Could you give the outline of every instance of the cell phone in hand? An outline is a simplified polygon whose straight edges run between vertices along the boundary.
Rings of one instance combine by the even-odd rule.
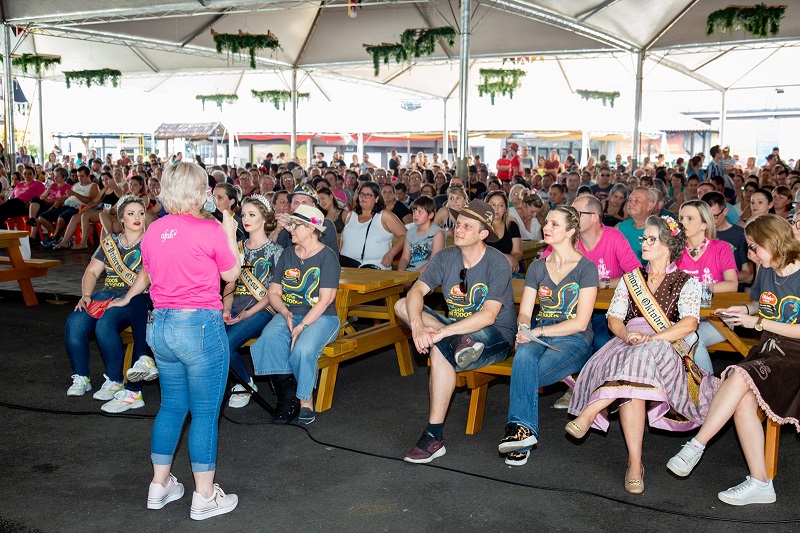
[[[714,317],[718,317],[732,319],[737,317],[734,316],[729,314],[723,313],[712,313],[711,316]]]

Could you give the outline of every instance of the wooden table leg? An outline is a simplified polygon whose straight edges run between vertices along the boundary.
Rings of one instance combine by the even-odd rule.
[[[17,281],[19,285],[26,305],[31,307],[39,304],[29,275],[27,275],[28,271],[28,267],[26,266],[19,246],[9,246],[7,250],[12,267],[16,271],[20,272],[20,276]]]
[[[408,376],[414,373],[413,361],[411,355],[408,338],[395,343],[395,347],[401,376]],[[385,300],[390,319],[390,323],[399,327],[402,327],[401,321],[397,317],[394,310],[394,306],[399,299],[399,294],[393,294],[386,297]]]
[[[741,341],[738,335],[721,320],[721,318],[715,317],[710,317],[709,320],[725,338],[743,357],[746,357],[749,351],[749,347]]]
[[[780,436],[780,425],[768,418],[766,425],[765,448],[765,459],[767,474],[768,478],[772,479],[777,475],[778,455]]]
[[[335,363],[326,367],[321,370],[317,393],[316,408],[316,412],[322,412],[331,408],[338,371],[339,364]]]

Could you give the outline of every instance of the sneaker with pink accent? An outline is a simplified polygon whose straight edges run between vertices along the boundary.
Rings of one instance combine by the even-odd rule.
[[[456,364],[459,369],[465,369],[471,364],[479,359],[484,349],[484,344],[476,341],[466,335],[462,335],[454,348],[454,359]]]
[[[446,454],[446,450],[443,439],[437,440],[433,434],[426,429],[416,444],[404,457],[404,461],[419,464],[424,464],[429,463],[433,460]]]
[[[134,392],[126,389],[122,389],[115,394],[112,400],[104,404],[101,408],[102,411],[110,413],[120,413],[132,409],[140,408],[145,405],[142,396],[141,392]]]
[[[124,388],[123,383],[110,380],[107,375],[104,374],[105,381],[104,382],[100,389],[93,394],[93,399],[97,400],[106,401],[113,399],[116,393]]]
[[[214,484],[214,489],[210,498],[204,498],[199,492],[194,492],[190,514],[190,518],[194,520],[202,520],[230,512],[235,509],[238,503],[238,497],[234,494],[226,495],[219,486],[218,484]]]
[[[151,483],[149,489],[147,504],[147,508],[156,510],[161,509],[170,502],[180,499],[184,494],[184,485],[178,482],[174,475],[170,474],[166,487],[158,483]]]

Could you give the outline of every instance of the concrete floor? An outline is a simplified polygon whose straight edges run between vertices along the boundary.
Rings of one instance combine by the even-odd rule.
[[[92,397],[66,398],[70,372],[63,343],[63,325],[81,289],[77,283],[90,254],[61,252],[65,265],[37,283],[41,305],[26,308],[14,286],[0,285],[0,333],[2,340],[0,407],[0,531],[342,531],[632,531],[800,531],[798,441],[793,429],[783,429],[775,505],[735,508],[719,502],[716,493],[740,482],[747,473],[734,430],[730,426],[714,441],[696,471],[687,479],[677,479],[666,470],[665,463],[689,437],[649,430],[645,437],[646,492],[640,496],[628,495],[623,488],[626,454],[619,423],[614,422],[607,436],[594,431],[579,445],[565,436],[566,413],[550,408],[563,391],[555,386],[540,397],[540,441],[527,465],[517,468],[507,467],[497,452],[508,405],[508,384],[502,381],[490,387],[483,431],[473,437],[464,433],[469,398],[467,391],[456,391],[445,430],[448,454],[427,466],[404,464],[402,457],[420,435],[427,417],[427,368],[419,360],[414,376],[400,377],[393,350],[357,359],[341,367],[333,407],[309,427],[269,425],[267,414],[252,402],[246,408],[222,410],[217,480],[225,491],[239,494],[239,507],[232,513],[198,523],[189,519],[190,494],[159,511],[146,510],[147,489],[151,474],[149,459],[150,429],[159,404],[158,381],[144,386],[145,407],[120,415],[105,415]],[[190,491],[192,485],[185,434],[175,460],[174,472]],[[103,364],[93,343],[92,380],[97,387],[102,383]],[[56,293],[71,302],[64,305],[46,303]],[[784,522],[752,526],[750,521]],[[38,248],[33,255],[54,255]],[[715,362],[719,368],[727,363],[722,357]],[[261,389],[271,401],[266,383]]]

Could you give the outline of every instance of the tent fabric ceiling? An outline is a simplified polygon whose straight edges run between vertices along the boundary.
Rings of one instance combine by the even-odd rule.
[[[45,79],[63,80],[62,71],[113,67],[122,71],[124,85],[154,91],[239,93],[252,88],[290,88],[291,69],[297,68],[302,91],[309,91],[321,99],[334,100],[353,91],[353,81],[360,87],[408,98],[448,99],[458,96],[458,41],[451,47],[440,42],[432,56],[400,64],[382,65],[379,76],[374,76],[372,62],[363,45],[398,41],[404,29],[459,25],[459,0],[362,0],[355,19],[347,17],[347,0],[303,1],[251,0],[94,0],[89,11],[84,0],[41,0],[34,2],[0,0],[4,21],[24,31],[14,44],[14,53],[58,54],[63,64],[44,74]],[[470,85],[477,85],[479,68],[507,66],[509,58],[545,58],[516,64],[530,73],[522,83],[530,85],[553,81],[572,93],[579,89],[634,91],[636,51],[646,50],[644,91],[657,93],[673,90],[710,90],[800,86],[800,70],[792,68],[800,58],[800,2],[790,1],[777,38],[757,39],[742,32],[705,35],[706,15],[729,4],[729,0],[568,0],[472,0]],[[260,51],[256,70],[247,67],[247,59],[215,53],[211,29],[221,33],[275,33],[282,46],[275,54]],[[587,74],[586,61],[604,65],[606,75]]]

